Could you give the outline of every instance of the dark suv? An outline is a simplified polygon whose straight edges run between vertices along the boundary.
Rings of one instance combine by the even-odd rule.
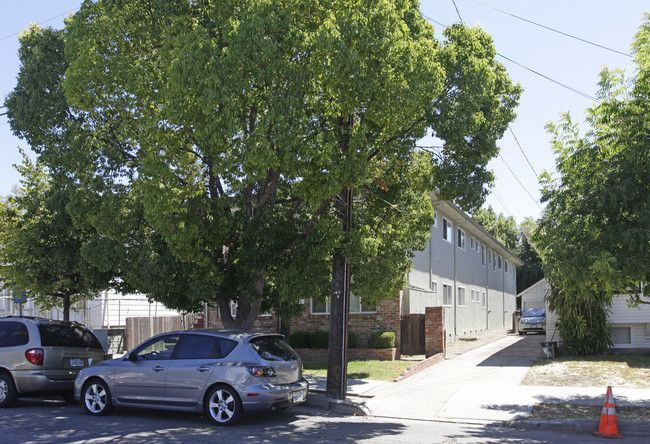
[[[104,349],[95,335],[86,327],[78,323],[31,317],[0,317],[0,407],[8,407],[13,405],[19,396],[34,395],[59,394],[68,400],[72,399],[74,379],[82,368],[89,367],[92,363],[106,359]]]

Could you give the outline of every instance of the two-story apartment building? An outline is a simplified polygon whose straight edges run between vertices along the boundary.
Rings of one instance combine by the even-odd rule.
[[[522,261],[462,210],[450,202],[433,201],[437,219],[431,229],[431,236],[426,249],[417,253],[413,259],[413,267],[408,277],[408,286],[404,289],[402,314],[423,313],[426,306],[445,306],[445,326],[447,342],[454,341],[460,337],[472,336],[492,330],[498,330],[512,326],[514,312],[516,308],[516,267],[522,265]]]
[[[524,263],[456,205],[448,202],[439,202],[432,198],[436,215],[429,242],[424,250],[416,253],[412,260],[414,266],[407,277],[408,284],[400,293],[386,299],[377,306],[366,306],[362,299],[352,294],[350,306],[349,331],[355,333],[359,347],[367,347],[371,333],[378,331],[393,331],[396,335],[397,356],[400,352],[402,321],[407,315],[418,314],[424,315],[426,307],[443,307],[445,343],[451,342],[463,337],[474,336],[492,330],[500,330],[513,326],[513,316],[516,306],[516,267]],[[304,310],[302,316],[289,322],[289,332],[300,331],[329,330],[329,303],[312,300],[304,300]],[[273,313],[260,316],[253,326],[255,330],[276,331],[280,329],[279,321]],[[221,327],[218,310],[214,307],[207,315],[209,327]]]

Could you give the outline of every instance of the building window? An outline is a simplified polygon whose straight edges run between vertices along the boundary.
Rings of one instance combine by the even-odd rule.
[[[442,224],[442,235],[443,239],[451,243],[452,241],[452,224],[448,220],[443,217]]]
[[[443,305],[448,306],[454,305],[453,304],[453,300],[452,289],[451,285],[443,284]]]
[[[502,269],[502,256],[499,255],[498,258],[498,268],[501,269]]]
[[[475,238],[472,236],[470,236],[470,249],[475,249]]]
[[[465,248],[465,233],[462,229],[458,228],[457,231],[457,243],[458,247],[464,250]]]
[[[464,306],[466,305],[465,292],[465,288],[463,287],[458,287],[458,298],[457,302],[458,306]]]
[[[482,308],[485,309],[486,307],[486,293],[484,290],[482,293]]]
[[[350,299],[350,314],[376,313],[376,306],[368,306],[363,304],[361,298],[357,297],[353,294],[351,294]],[[311,299],[311,308],[310,312],[314,315],[330,315],[330,304],[329,300],[323,301],[318,301],[314,299]]]
[[[491,249],[488,249],[488,262],[490,265],[493,261],[492,259],[493,253]]]
[[[437,291],[438,285],[436,281],[432,281],[431,284],[431,289],[432,293],[436,293],[437,295]]]
[[[616,345],[631,345],[631,327],[611,327],[611,334],[612,342]]]
[[[508,261],[506,261],[508,260],[504,261],[505,272],[509,272]]]
[[[481,261],[483,266],[487,265],[486,264],[486,258],[485,245],[483,244],[482,243],[480,248],[481,252]]]

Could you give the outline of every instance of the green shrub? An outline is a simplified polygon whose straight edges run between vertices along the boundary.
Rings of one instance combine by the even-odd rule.
[[[374,348],[395,348],[395,333],[386,331],[378,331],[372,333],[370,337],[370,346]]]
[[[307,331],[296,331],[291,333],[290,333],[288,337],[288,341],[291,347],[296,348],[310,348],[310,333]]]
[[[329,332],[320,330],[309,332],[309,338],[310,346],[314,348],[327,348],[329,341]]]
[[[357,337],[355,333],[353,332],[348,332],[348,348],[355,348],[357,345]]]

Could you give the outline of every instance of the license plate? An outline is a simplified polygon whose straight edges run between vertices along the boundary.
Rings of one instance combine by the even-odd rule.
[[[296,392],[292,392],[292,399],[293,403],[299,403],[304,401],[304,392],[302,391],[294,391]]]
[[[83,360],[81,359],[75,358],[71,358],[70,361],[70,366],[73,367],[83,367],[84,365]]]

